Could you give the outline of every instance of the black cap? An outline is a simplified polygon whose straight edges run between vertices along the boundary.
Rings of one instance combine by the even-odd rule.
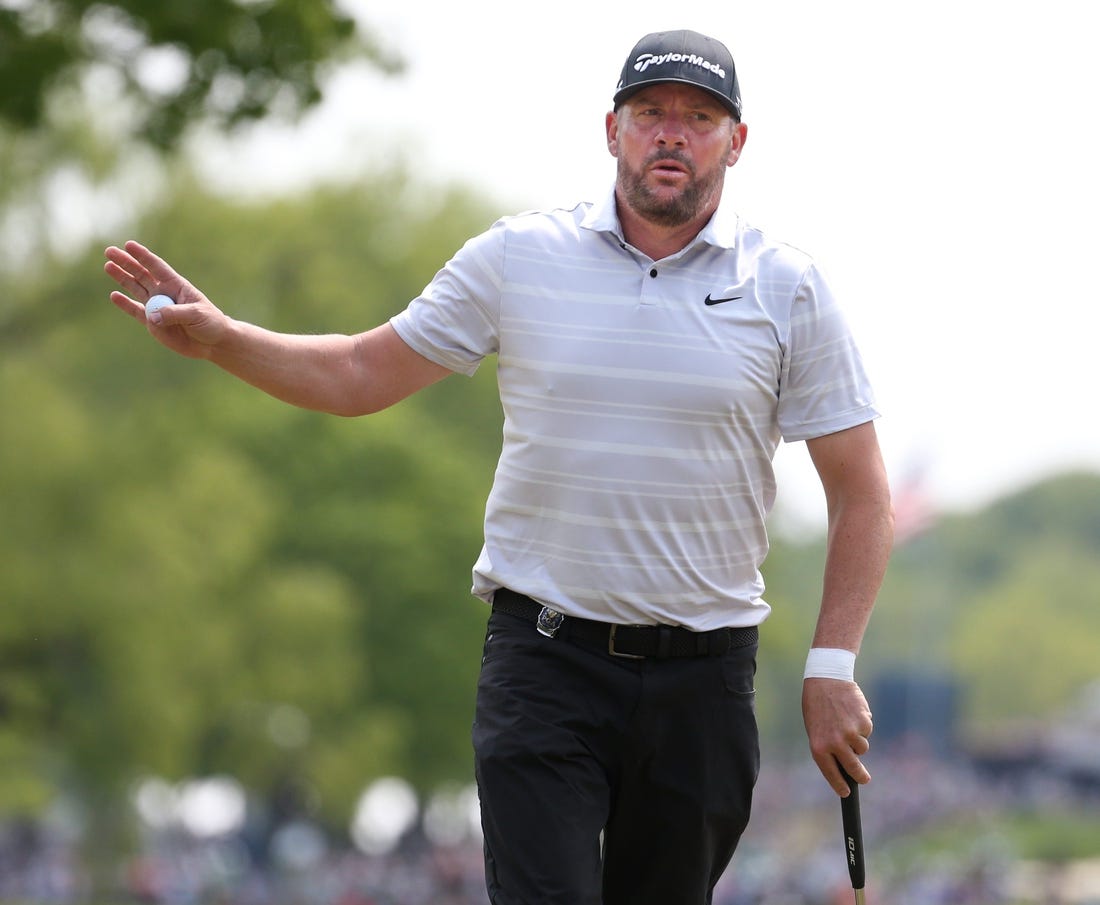
[[[677,30],[646,35],[636,45],[626,60],[613,100],[616,108],[642,86],[666,82],[676,82],[694,85],[712,94],[740,121],[742,108],[740,92],[732,54],[722,42],[690,30]]]

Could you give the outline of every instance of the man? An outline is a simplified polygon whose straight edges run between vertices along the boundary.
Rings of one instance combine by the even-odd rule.
[[[388,323],[356,336],[288,336],[230,319],[159,258],[136,243],[107,250],[106,272],[129,294],[111,293],[116,306],[144,321],[143,300],[162,292],[178,302],[147,319],[152,336],[181,354],[208,360],[276,397],[303,407],[352,416],[378,411],[453,372],[472,373],[485,356],[496,353],[505,422],[503,449],[486,509],[485,546],[474,568],[474,593],[491,604],[473,733],[485,839],[487,886],[494,905],[701,905],[707,903],[746,826],[759,758],[753,696],[758,627],[769,613],[759,569],[768,548],[764,520],[775,496],[771,458],[780,439],[805,440],[828,500],[828,544],[820,612],[803,686],[803,711],[812,756],[837,795],[849,794],[842,770],[862,783],[870,778],[860,758],[869,748],[872,718],[852,671],[891,547],[892,520],[887,481],[872,422],[877,416],[860,357],[823,278],[808,256],[766,238],[720,206],[725,172],[743,152],[747,134],[733,59],[722,43],[689,30],[645,35],[627,59],[606,124],[608,150],[618,160],[615,188],[602,203],[508,218],[468,242],[409,307]]]

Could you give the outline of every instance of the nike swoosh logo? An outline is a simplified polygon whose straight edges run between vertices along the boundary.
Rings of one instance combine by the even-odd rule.
[[[709,292],[704,301],[705,305],[711,306],[725,302],[742,298],[742,296],[735,296],[720,298],[712,298]]]

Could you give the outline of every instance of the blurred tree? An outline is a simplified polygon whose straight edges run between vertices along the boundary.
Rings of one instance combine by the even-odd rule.
[[[822,592],[822,572],[824,560],[824,524],[820,535],[812,539],[796,541],[785,538],[781,532],[772,530],[769,553],[762,570],[766,583],[765,598],[772,607],[772,613],[762,627],[757,678],[757,711],[763,744],[787,753],[792,758],[809,757],[801,710],[802,677],[805,658],[811,643]]]
[[[0,120],[19,132],[52,127],[50,103],[68,93],[83,91],[89,78],[111,90],[110,102],[126,104],[134,116],[131,134],[161,149],[174,149],[187,125],[197,120],[209,120],[216,126],[231,126],[268,115],[274,109],[294,115],[321,99],[321,73],[326,64],[355,53],[392,72],[400,62],[380,49],[333,0],[193,0],[187,3],[150,3],[145,0],[5,0],[0,3],[0,81],[6,88],[0,95]]]
[[[958,616],[950,643],[953,668],[968,690],[964,702],[966,723],[973,734],[1046,719],[1066,707],[1079,691],[1097,678],[1097,653],[1100,649],[1100,609],[1096,605],[1100,588],[1100,566],[1096,557],[1061,541],[1036,537],[1027,556],[1018,558],[998,580],[972,596]]]
[[[286,809],[299,808],[340,826],[365,782],[381,773],[401,773],[426,789],[447,779],[469,779],[469,722],[485,612],[467,593],[501,423],[491,366],[472,380],[454,379],[365,422],[293,410],[206,366],[174,358],[108,304],[98,254],[70,268],[28,277],[19,284],[20,303],[38,312],[43,328],[9,345],[0,361],[0,452],[0,601],[0,807],[36,811],[61,789],[118,791],[143,771],[174,778],[226,770]],[[463,240],[492,217],[460,193],[426,195],[418,201],[398,173],[370,183],[252,207],[203,196],[192,184],[180,184],[177,199],[139,230],[233,313],[295,330],[355,330],[376,324],[404,305]]]
[[[961,738],[1019,719],[1033,719],[1061,709],[1074,690],[1096,675],[1095,652],[1100,641],[1100,626],[1095,605],[1100,593],[1100,473],[1083,472],[1058,475],[1005,497],[976,512],[945,515],[922,534],[896,550],[860,658],[861,676],[932,676],[959,684]]]
[[[338,65],[356,61],[388,74],[401,71],[403,62],[333,0],[197,0],[185,3],[152,3],[145,0],[0,0],[0,187],[0,339],[15,340],[41,328],[39,312],[16,304],[16,294],[5,290],[3,280],[16,278],[31,258],[43,269],[59,258],[67,260],[100,231],[127,225],[158,202],[166,162],[175,157],[191,127],[206,126],[217,132],[242,127],[266,117],[294,119],[320,102],[328,74]]]

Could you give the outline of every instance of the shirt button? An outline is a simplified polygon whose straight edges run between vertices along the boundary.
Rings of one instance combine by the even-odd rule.
[[[649,275],[654,278],[658,276],[658,272],[657,268],[654,268],[650,270]]]

